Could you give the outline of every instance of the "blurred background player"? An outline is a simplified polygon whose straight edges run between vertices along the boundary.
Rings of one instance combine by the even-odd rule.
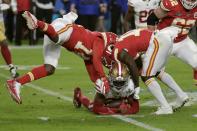
[[[148,17],[154,9],[158,7],[159,5],[160,0],[128,0],[128,9],[124,19],[124,31],[126,32],[130,30],[131,29],[138,28],[136,29],[141,28],[147,28],[147,19]],[[134,23],[134,27],[133,25]],[[131,28],[130,26],[131,24]]]
[[[7,7],[8,10],[10,2],[9,0],[0,0],[0,41],[1,53],[5,61],[8,66],[12,77],[14,78],[18,77],[19,74],[17,73],[17,69],[12,63],[12,58],[11,53],[8,47],[8,42],[5,35],[4,21],[3,16],[3,9],[4,11]]]
[[[139,110],[139,101],[133,98],[134,90],[134,86],[133,82],[130,78],[129,73],[129,71],[126,65],[119,63],[113,63],[109,71],[109,75],[108,77],[110,84],[110,91],[106,94],[104,95],[97,92],[95,96],[94,101],[89,100],[86,96],[83,95],[80,88],[75,88],[74,93],[73,103],[76,108],[80,108],[81,104],[85,107],[90,111],[96,114],[104,115],[121,114],[135,114],[140,111]]]
[[[103,6],[106,3],[105,0],[72,0],[71,3],[71,11],[72,11],[77,13],[79,17],[77,23],[83,26],[91,31],[95,31],[96,30],[96,26],[100,13],[105,13],[106,9],[102,9],[107,7]]]
[[[197,85],[197,46],[192,39],[189,38],[188,34],[190,29],[194,26],[195,26],[197,18],[197,0],[162,0],[160,6],[156,9],[154,11],[148,18],[147,22],[149,29],[153,29],[154,31],[155,27],[160,30],[170,26],[174,26],[179,27],[180,30],[181,28],[181,32],[177,34],[177,37],[172,41],[173,45],[173,47],[172,54],[188,64],[191,65],[194,70],[194,75],[195,85]]]

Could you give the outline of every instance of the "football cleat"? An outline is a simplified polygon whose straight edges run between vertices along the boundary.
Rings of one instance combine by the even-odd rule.
[[[189,102],[189,98],[187,94],[185,93],[183,97],[179,98],[181,97],[177,97],[177,98],[173,105],[172,104],[173,110],[175,112],[180,109],[188,102]]]
[[[81,89],[78,87],[74,89],[74,92],[73,103],[76,108],[80,108],[81,107],[81,103],[80,99],[81,95]]]
[[[156,115],[162,115],[173,114],[173,111],[171,106],[167,107],[159,107],[157,111],[153,113]]]
[[[25,11],[22,15],[26,20],[28,28],[31,30],[34,30],[38,27],[37,22],[37,18],[32,14],[28,11]]]
[[[11,80],[7,80],[6,84],[7,82],[7,88],[12,98],[16,103],[21,104],[22,104],[22,101],[20,95],[20,88],[21,84],[17,82],[13,79]]]
[[[17,73],[17,67],[13,66],[11,67],[10,67],[9,71],[10,71],[12,78],[17,78],[19,75],[19,73]]]

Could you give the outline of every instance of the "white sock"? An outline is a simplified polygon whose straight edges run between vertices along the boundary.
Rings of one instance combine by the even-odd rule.
[[[13,64],[9,64],[8,67],[10,68],[15,66]]]
[[[164,72],[160,75],[159,74],[159,79],[170,88],[177,94],[177,96],[181,97],[180,98],[184,95],[185,95],[185,93],[175,81],[172,77],[172,75],[171,77],[168,73]]]
[[[170,106],[167,101],[163,94],[159,84],[157,82],[154,78],[152,78],[145,82],[145,83],[148,87],[149,90],[152,94],[157,100],[160,104],[162,108],[163,107],[167,107],[168,108]]]

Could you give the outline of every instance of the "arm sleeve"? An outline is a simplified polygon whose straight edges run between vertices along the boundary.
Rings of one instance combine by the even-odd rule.
[[[87,71],[92,82],[95,82],[99,77],[97,74],[97,73],[94,67],[92,62],[90,61],[84,61],[86,68]]]
[[[139,78],[138,69],[133,58],[129,55],[127,51],[123,49],[120,53],[117,53],[118,56],[117,56],[122,63],[126,64],[129,69],[130,73],[130,75],[135,85],[135,87],[139,87]],[[116,55],[116,51],[114,51],[114,55]]]
[[[92,54],[93,58],[92,58],[93,60],[92,61],[95,69],[97,73],[100,78],[105,77],[105,75],[101,60],[102,54],[103,54],[104,46],[102,39],[98,38],[98,40],[95,40],[93,46],[93,56]]]

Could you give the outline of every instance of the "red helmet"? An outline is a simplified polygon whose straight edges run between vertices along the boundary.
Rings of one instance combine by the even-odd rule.
[[[197,0],[180,0],[180,1],[184,7],[185,8],[189,10],[190,10],[196,7],[197,5]]]
[[[102,32],[101,34],[104,41],[105,46],[109,45],[110,44],[115,43],[118,36],[114,33],[112,32]]]
[[[103,53],[102,58],[102,62],[105,67],[110,68],[113,62],[114,62],[112,58],[112,51],[114,47],[114,44],[108,44],[104,50]]]

